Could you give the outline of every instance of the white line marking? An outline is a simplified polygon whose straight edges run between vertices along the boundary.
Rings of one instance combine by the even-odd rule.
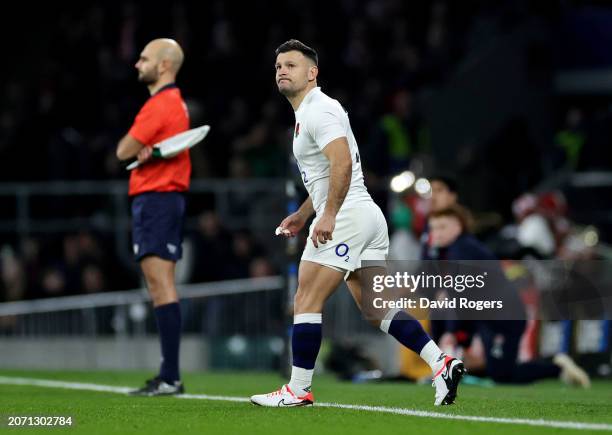
[[[492,423],[522,425],[567,429],[612,431],[612,424],[598,423],[589,423],[570,421],[561,421],[538,419],[508,418],[449,414],[444,413],[392,407],[330,403],[317,403],[315,407],[324,407],[372,412],[379,412],[400,415],[420,417],[479,422],[484,423]],[[14,377],[6,377],[0,376],[0,384],[13,385],[23,385],[41,387],[56,388],[126,394],[134,388],[128,387],[122,387],[87,383],[69,382],[39,379]],[[220,401],[239,402],[243,403],[250,402],[249,398],[242,397],[209,395],[201,394],[184,394],[176,397],[182,399],[190,399]]]

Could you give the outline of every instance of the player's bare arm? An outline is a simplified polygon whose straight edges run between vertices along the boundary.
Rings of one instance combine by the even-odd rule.
[[[326,244],[327,240],[332,240],[332,234],[335,227],[335,222],[336,216],[347,194],[351,181],[352,161],[348,143],[346,137],[342,137],[334,140],[327,145],[322,151],[330,163],[330,176],[329,187],[326,205],[322,216],[314,227],[311,239],[318,249],[318,243]]]
[[[296,213],[300,215],[301,219],[303,219],[304,222],[310,218],[315,212],[313,205],[312,200],[310,196],[308,196],[308,197],[302,204]]]
[[[116,155],[119,160],[126,160],[139,156],[139,161],[141,164],[139,153],[143,150],[149,148],[129,134],[126,134],[119,142],[118,147],[117,145]],[[143,152],[142,158],[146,157]]]
[[[281,230],[280,235],[287,237],[295,237],[299,231],[303,228],[306,222],[315,212],[310,195],[303,203],[297,211],[288,216],[280,223],[279,227]]]

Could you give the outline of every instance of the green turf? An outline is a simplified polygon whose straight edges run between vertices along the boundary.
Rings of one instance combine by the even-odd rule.
[[[447,420],[318,407],[282,409],[261,408],[244,403],[168,398],[133,398],[119,394],[0,384],[0,414],[5,420],[7,415],[72,415],[76,424],[70,428],[9,429],[0,426],[0,431],[23,433],[46,431],[95,434],[156,433],[243,434],[351,434],[374,433],[380,435],[400,433],[437,434],[519,433],[523,434],[578,432],[574,430]],[[432,387],[405,383],[359,384],[341,383],[326,375],[315,378],[314,390],[317,401],[397,407],[465,415],[572,421],[612,424],[612,382],[595,382],[593,388],[587,391],[567,387],[557,382],[544,382],[529,386],[495,387],[462,386],[456,406],[433,408],[433,391]],[[257,373],[224,373],[184,374],[187,393],[246,397],[252,394],[271,391],[283,382],[277,375]],[[92,372],[62,371],[55,372],[2,370],[0,376],[14,376],[138,387],[146,375],[140,372]]]

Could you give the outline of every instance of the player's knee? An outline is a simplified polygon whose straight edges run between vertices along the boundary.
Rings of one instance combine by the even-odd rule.
[[[294,298],[294,313],[304,313],[321,312],[323,301],[320,301],[316,293],[302,288],[298,288]]]

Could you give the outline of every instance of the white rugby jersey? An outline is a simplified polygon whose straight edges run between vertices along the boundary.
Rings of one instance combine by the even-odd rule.
[[[296,122],[294,131],[293,146],[293,152],[302,176],[302,180],[312,200],[314,208],[317,214],[323,213],[328,195],[330,171],[330,162],[322,151],[331,141],[341,137],[346,137],[352,158],[352,170],[351,183],[341,209],[348,209],[364,202],[373,202],[365,186],[358,147],[351,128],[348,115],[338,101],[329,97],[321,91],[320,87],[316,87],[307,94],[295,113]]]

